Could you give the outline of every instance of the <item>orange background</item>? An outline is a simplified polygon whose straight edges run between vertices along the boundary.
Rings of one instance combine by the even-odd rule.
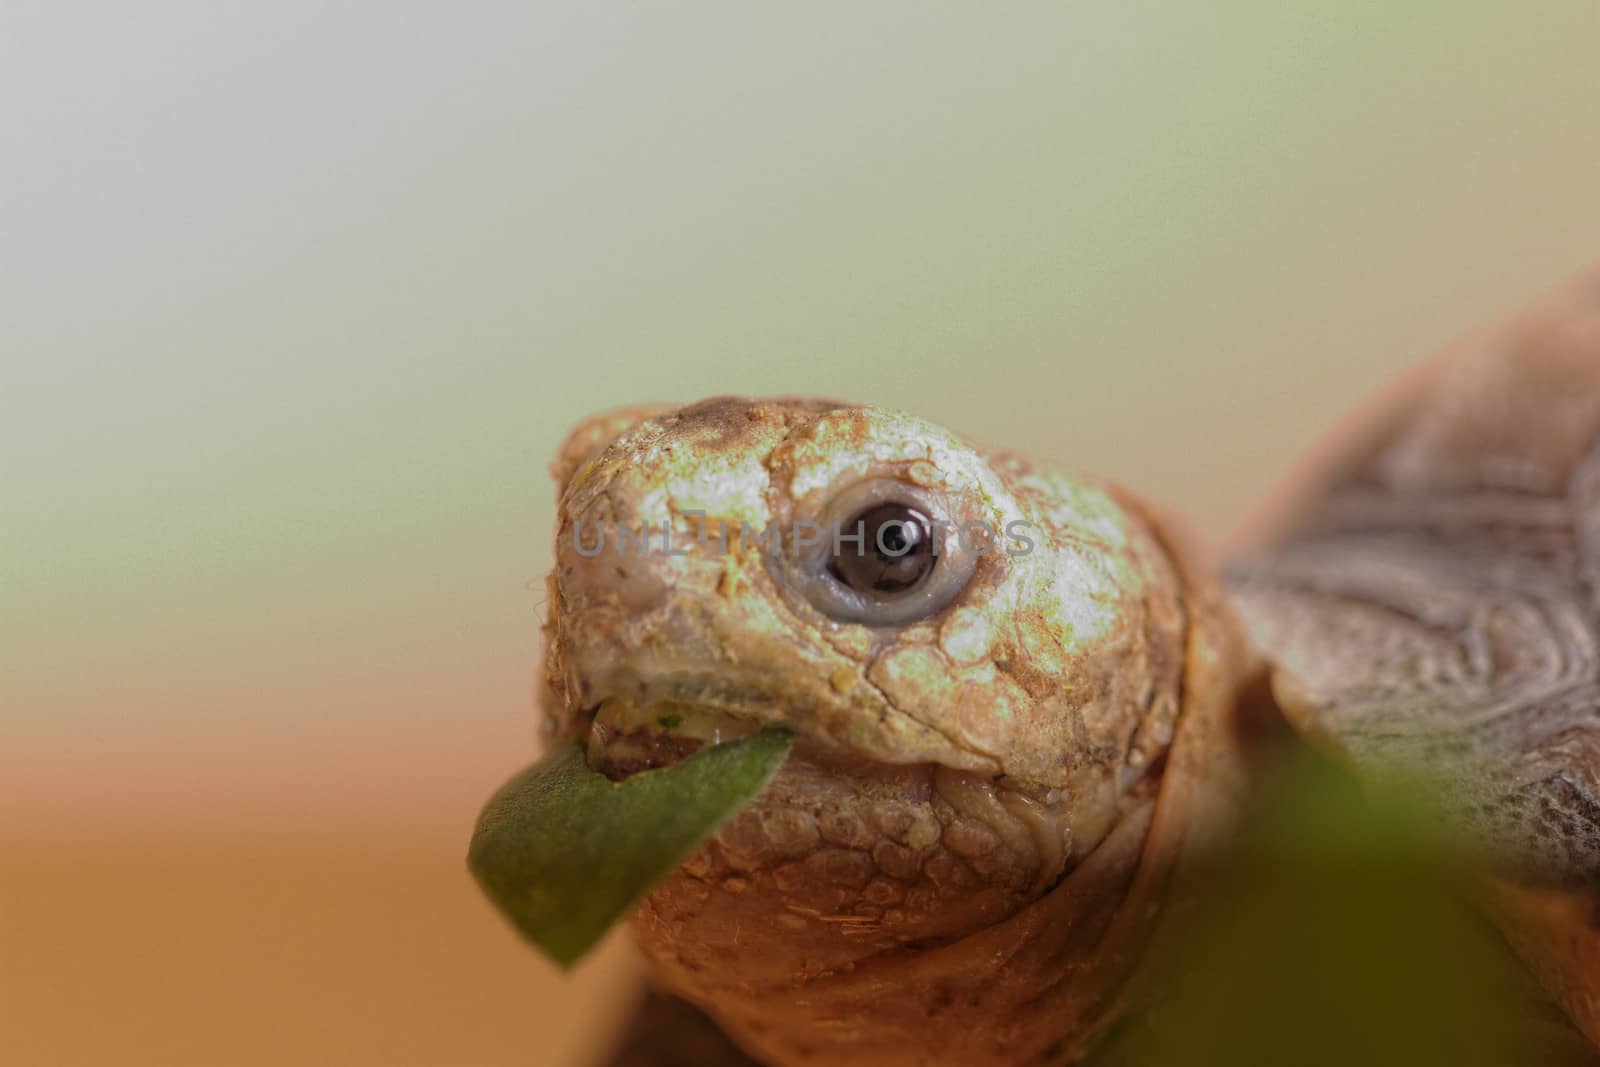
[[[723,392],[825,392],[914,410],[966,432],[1122,478],[1221,536],[1311,432],[1413,356],[1600,254],[1599,7],[1357,3],[1306,13],[1234,0],[1187,12],[1134,3],[932,13],[922,4],[661,12],[574,5],[223,5],[164,1],[150,6],[13,4],[0,25],[0,679],[0,1061],[9,1064],[574,1064],[617,1017],[630,963],[620,942],[564,980],[506,931],[464,874],[463,851],[478,804],[533,753],[532,680],[552,503],[543,465],[574,418],[603,406]]]

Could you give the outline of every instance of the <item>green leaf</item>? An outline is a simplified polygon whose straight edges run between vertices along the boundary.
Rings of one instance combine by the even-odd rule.
[[[759,794],[785,759],[794,739],[786,732],[767,730],[702,750],[679,763],[614,782],[589,768],[580,745],[564,744],[502,786],[481,812],[468,852],[468,865],[483,890],[524,936],[562,967],[572,966],[654,885],[721,825]]]

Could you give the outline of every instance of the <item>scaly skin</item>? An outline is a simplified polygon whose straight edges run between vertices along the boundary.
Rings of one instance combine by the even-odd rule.
[[[678,409],[632,409],[587,420],[570,435],[554,468],[561,490],[547,637],[545,706],[552,734],[588,738],[591,763],[617,776],[757,725],[780,724],[798,735],[793,755],[768,790],[646,898],[633,928],[658,981],[710,1013],[741,1046],[767,1064],[1007,1064],[1061,1062],[1081,1051],[1125,998],[1130,971],[1155,924],[1174,868],[1226,824],[1240,788],[1232,718],[1244,652],[1214,580],[1146,506],[1119,489],[998,451],[979,450],[920,418],[820,399],[717,399]],[[950,602],[926,618],[881,625],[837,621],[809,601],[785,551],[738,534],[820,518],[866,482],[904,491],[943,516],[1000,530],[1016,519],[1032,524],[1033,552],[983,554]],[[677,552],[593,550],[598,529],[665,523]]]

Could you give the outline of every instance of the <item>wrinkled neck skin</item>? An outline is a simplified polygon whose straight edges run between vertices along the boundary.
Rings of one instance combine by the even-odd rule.
[[[1114,487],[1066,475],[1007,453],[977,451],[910,417],[816,401],[717,401],[663,415],[578,428],[557,467],[563,490],[547,637],[547,711],[554,734],[587,740],[591,765],[618,778],[741,731],[778,724],[796,733],[793,754],[766,791],[653,890],[636,912],[632,930],[657,982],[708,1012],[738,1044],[767,1065],[1061,1064],[1082,1053],[1131,996],[1131,977],[1162,916],[1173,874],[1231,821],[1242,786],[1233,708],[1246,656],[1213,574],[1140,502]],[[887,629],[823,620],[783,586],[783,574],[751,550],[618,561],[575,554],[570,529],[597,516],[625,524],[698,508],[726,526],[803,515],[864,477],[895,477],[927,489],[935,504],[1000,523],[1019,516],[1038,527],[1040,552],[982,558],[959,599],[924,620]]]

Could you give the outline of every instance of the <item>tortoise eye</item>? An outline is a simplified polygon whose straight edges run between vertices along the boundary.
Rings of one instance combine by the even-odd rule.
[[[888,477],[859,482],[836,495],[823,507],[814,528],[819,536],[791,554],[785,552],[771,562],[776,574],[816,608],[837,621],[884,627],[909,625],[938,613],[963,590],[974,572],[979,553],[966,550],[954,532],[958,518],[965,518],[963,499]]]
[[[926,579],[937,563],[934,528],[928,517],[917,509],[896,502],[870,506],[842,525],[835,540],[829,571],[832,576],[858,593],[881,596],[894,596],[914,588]]]

